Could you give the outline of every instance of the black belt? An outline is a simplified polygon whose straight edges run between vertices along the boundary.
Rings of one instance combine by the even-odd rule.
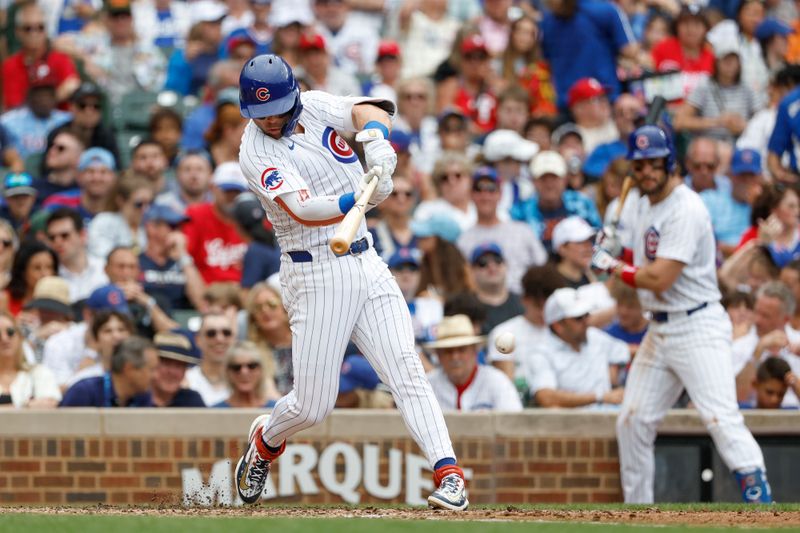
[[[689,316],[705,308],[709,305],[707,301],[694,308],[684,312],[655,312],[651,313],[651,317],[653,321],[661,323],[669,321],[669,316],[670,314],[674,315],[680,313],[682,314],[685,313],[685,316]]]
[[[337,257],[341,257],[347,255],[356,255],[364,252],[369,249],[369,242],[366,236],[353,242],[346,253],[342,254],[336,254]],[[290,251],[286,253],[295,263],[312,262],[313,258],[311,252],[304,250],[297,251]]]

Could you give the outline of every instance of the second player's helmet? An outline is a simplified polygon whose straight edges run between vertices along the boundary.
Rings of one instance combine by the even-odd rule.
[[[670,173],[674,171],[675,165],[675,155],[672,141],[667,132],[658,126],[654,125],[646,125],[638,128],[631,133],[629,137],[628,145],[627,160],[633,160],[666,158],[666,168]]]
[[[242,69],[239,81],[239,90],[240,110],[243,117],[250,119],[267,117],[292,112],[290,119],[281,131],[284,136],[290,136],[293,132],[299,119],[302,109],[300,94],[300,87],[289,65],[280,56],[269,54],[263,54],[250,59]]]

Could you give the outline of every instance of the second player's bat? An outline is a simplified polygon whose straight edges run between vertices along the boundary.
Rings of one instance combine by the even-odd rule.
[[[337,254],[345,254],[350,247],[366,211],[366,206],[373,194],[381,176],[372,171],[368,172],[373,176],[361,194],[359,199],[345,215],[343,219],[339,224],[334,235],[331,239],[329,244],[332,251]]]

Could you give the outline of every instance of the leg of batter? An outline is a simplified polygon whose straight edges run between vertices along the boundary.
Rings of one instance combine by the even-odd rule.
[[[625,503],[652,503],[654,499],[653,490],[655,470],[654,445],[658,425],[668,410],[680,396],[683,388],[676,375],[665,364],[658,339],[661,335],[657,333],[658,325],[653,325],[646,335],[633,361],[626,385],[623,403],[616,427],[621,469],[621,479]]]
[[[359,258],[363,261],[370,291],[363,309],[356,323],[353,339],[385,384],[390,388],[396,403],[412,436],[426,456],[433,469],[440,460],[455,457],[442,412],[424,372],[418,355],[414,349],[413,330],[407,306],[394,279],[386,265],[372,252]]]
[[[675,325],[684,333],[680,336],[674,335],[674,346],[666,351],[670,366],[680,378],[709,432],[721,457],[730,470],[736,473],[745,501],[768,501],[770,489],[766,479],[763,455],[760,448],[745,424],[737,405],[731,356],[731,329],[729,320],[721,306],[717,304]]]

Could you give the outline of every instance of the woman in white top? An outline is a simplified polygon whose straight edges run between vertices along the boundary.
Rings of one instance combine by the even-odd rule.
[[[153,202],[154,194],[151,183],[144,178],[136,176],[128,176],[119,181],[112,201],[114,205],[110,206],[110,211],[100,213],[94,217],[88,228],[88,249],[90,254],[105,261],[109,253],[118,246],[133,247],[137,254],[146,247],[146,239],[142,223],[142,219],[145,212]]]
[[[13,317],[5,312],[0,312],[0,407],[12,406],[17,408],[32,407],[46,408],[51,407],[56,407],[61,399],[61,393],[55,378],[49,369],[41,365],[32,365],[28,364],[24,355],[22,335]]]

